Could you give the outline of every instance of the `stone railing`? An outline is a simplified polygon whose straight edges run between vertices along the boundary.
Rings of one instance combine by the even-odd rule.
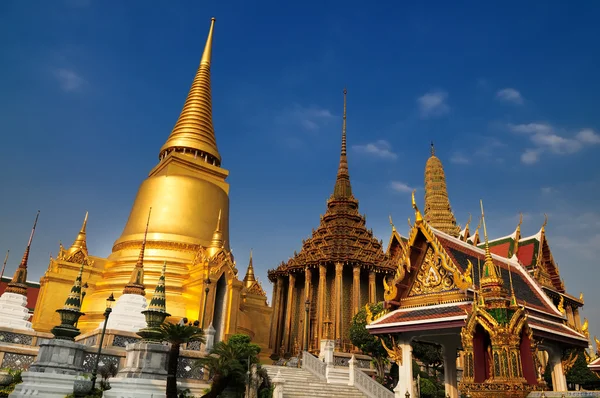
[[[339,367],[349,367],[349,363],[353,355],[356,361],[354,366],[365,370],[374,370],[371,365],[372,360],[370,356],[366,355],[359,354],[355,354],[340,352],[334,352],[334,366]]]
[[[326,364],[305,350],[302,354],[302,368],[307,370],[312,373],[316,376],[323,380],[327,379],[326,378]]]
[[[374,380],[362,370],[355,365],[357,361],[353,357],[349,364],[350,368],[350,379],[348,384],[355,387],[365,394],[370,398],[394,398],[394,393],[389,390]]]

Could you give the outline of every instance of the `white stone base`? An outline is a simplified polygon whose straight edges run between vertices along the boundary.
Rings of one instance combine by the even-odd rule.
[[[10,398],[21,397],[61,398],[73,393],[74,382],[77,376],[73,375],[69,375],[52,373],[36,372],[28,372],[22,372],[23,382],[17,385],[14,390],[9,396]]]
[[[335,384],[348,385],[349,383],[349,372],[348,368],[336,368],[329,365],[326,369],[326,373],[327,383],[331,384]]]
[[[116,377],[108,379],[112,389],[104,391],[104,398],[157,398],[166,396],[166,380],[155,380],[143,379],[123,378]]]
[[[124,331],[136,333],[141,329],[146,327],[147,325],[145,317],[142,313],[147,307],[147,302],[145,297],[137,294],[124,294],[118,298],[113,308],[108,321],[107,329]],[[99,324],[98,329],[103,329],[104,321]]]
[[[27,305],[27,297],[16,293],[5,292],[0,298],[0,319],[2,319],[2,326],[15,329],[28,330],[33,330],[29,321],[30,315]]]

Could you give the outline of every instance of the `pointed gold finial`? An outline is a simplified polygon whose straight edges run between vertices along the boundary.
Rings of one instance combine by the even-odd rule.
[[[431,149],[430,147],[431,156],[435,156],[435,150],[434,143],[435,142],[431,141]]]
[[[496,282],[501,282],[497,271],[496,266],[493,262],[489,246],[489,242],[487,232],[483,205],[482,200],[480,200],[481,212],[481,217],[483,225],[484,230],[485,248],[485,260],[483,268],[483,273],[482,277],[484,280],[488,279],[492,280],[492,279]]]
[[[74,254],[80,251],[82,251],[86,259],[88,254],[86,239],[86,232],[88,217],[88,213],[87,210],[80,230],[76,238],[70,248],[64,252],[61,258],[66,261],[73,262],[73,260],[79,262],[79,259],[75,260]]]
[[[129,283],[125,287],[122,294],[135,294],[145,296],[144,273],[144,269],[143,264],[148,231],[152,207],[150,207],[149,210],[144,236],[138,259],[134,268],[131,275]]]
[[[245,276],[243,280],[244,283],[246,288],[248,289],[253,285],[256,280],[255,273],[254,274],[253,259],[252,250],[251,248],[250,253],[249,262],[246,275]]]
[[[352,192],[348,167],[346,140],[346,116],[347,90],[345,87],[343,91],[344,96],[343,115],[342,134],[340,159],[337,176],[334,188],[333,197],[337,199],[346,199],[352,197]]]
[[[218,151],[212,119],[212,107],[210,73],[213,36],[215,18],[213,18],[200,64],[180,115],[171,133],[160,151],[159,158],[161,159],[172,151],[185,154],[202,159],[208,163],[219,167],[221,163],[221,157]]]
[[[211,20],[211,24],[206,42],[205,47],[201,60],[200,64],[203,65],[210,67],[212,54],[212,46],[214,26],[216,21],[216,17],[212,17]]]
[[[215,255],[220,249],[224,247],[223,234],[221,230],[221,223],[222,211],[220,208],[218,215],[217,224],[214,232],[212,238],[210,245],[207,250],[208,256],[211,257]]]
[[[548,217],[546,213],[544,213],[544,223],[542,224],[541,231],[544,232],[548,221]]]
[[[389,216],[389,222],[392,228],[392,232],[395,232],[396,230],[396,229],[393,222],[391,214]]]
[[[415,198],[415,194],[416,190],[413,190],[412,193],[412,206],[415,211],[415,224],[420,224],[423,222],[423,218],[417,206]]]
[[[409,216],[407,220],[409,228],[410,229],[412,229],[413,226],[412,225],[410,217]]]
[[[583,292],[580,292],[580,294],[579,298],[582,303],[584,302],[584,296]]]
[[[32,229],[28,243],[24,253],[20,264],[15,272],[11,281],[6,288],[5,292],[19,294],[25,296],[27,295],[27,283],[26,285],[28,259],[32,242],[35,232],[40,212],[38,209],[36,216]]]

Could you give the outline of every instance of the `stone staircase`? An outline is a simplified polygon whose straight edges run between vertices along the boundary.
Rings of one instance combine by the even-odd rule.
[[[263,365],[267,372],[271,380],[277,375],[278,371],[281,371],[281,375],[285,380],[283,391],[283,398],[303,398],[318,397],[363,398],[367,396],[354,387],[345,385],[335,384],[327,384],[326,380],[321,380],[310,372],[301,368],[297,368],[281,366]]]

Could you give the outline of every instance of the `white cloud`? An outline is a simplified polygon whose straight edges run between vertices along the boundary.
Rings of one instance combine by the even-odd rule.
[[[315,106],[306,107],[296,104],[289,108],[284,110],[276,117],[276,121],[281,124],[301,126],[305,131],[316,132],[335,117],[329,110]]]
[[[405,183],[398,181],[393,181],[390,183],[390,187],[395,191],[401,193],[409,193],[413,191],[414,189],[415,188],[411,187]]]
[[[469,164],[470,162],[470,160],[460,153],[456,152],[457,153],[454,153],[450,159],[451,162],[457,164]]]
[[[600,136],[590,129],[583,129],[571,138],[558,133],[554,127],[546,123],[531,123],[517,125],[509,124],[508,126],[509,130],[516,133],[528,134],[531,141],[535,146],[535,148],[528,149],[521,155],[521,161],[526,164],[530,164],[537,163],[542,152],[549,152],[562,155],[571,154],[578,152],[586,145],[600,144]]]
[[[600,135],[599,135],[592,130],[590,129],[583,129],[576,135],[576,139],[581,142],[587,144],[599,144],[600,142]]]
[[[520,92],[517,90],[513,88],[506,88],[499,90],[496,94],[496,96],[499,100],[516,104],[523,104],[523,97],[522,97]]]
[[[374,142],[361,145],[353,145],[352,149],[359,153],[367,154],[384,159],[397,159],[397,154],[393,152],[390,143],[385,140],[378,140]]]
[[[61,68],[61,69],[56,70],[55,75],[60,85],[61,89],[67,92],[71,92],[79,90],[85,82],[83,78],[73,71],[68,69]]]
[[[419,108],[420,114],[422,118],[438,117],[448,113],[450,109],[446,102],[448,95],[446,92],[440,90],[427,93],[417,99],[417,101]]]
[[[541,187],[541,190],[542,194],[547,195],[551,194],[557,192],[555,191],[557,190],[552,187]]]
[[[529,149],[527,149],[521,156],[521,161],[526,164],[532,164],[536,163],[539,159],[539,150]]]

